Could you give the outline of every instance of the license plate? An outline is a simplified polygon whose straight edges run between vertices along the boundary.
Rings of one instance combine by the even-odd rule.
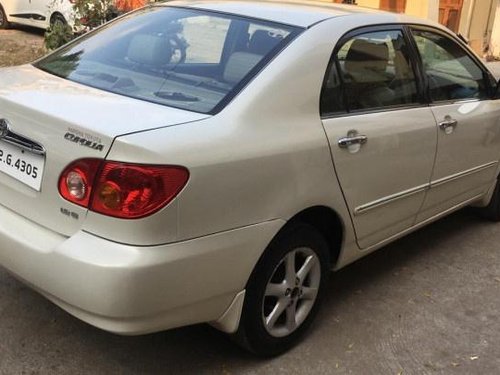
[[[3,141],[0,141],[0,171],[27,185],[40,192],[45,160],[45,156],[33,153]]]

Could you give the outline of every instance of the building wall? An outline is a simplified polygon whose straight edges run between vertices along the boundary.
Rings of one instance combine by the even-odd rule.
[[[483,54],[488,46],[491,40],[498,35],[498,30],[496,36],[493,30],[495,21],[499,17],[495,17],[497,9],[500,4],[500,0],[465,0],[463,6],[459,30],[461,34],[468,38],[471,46],[478,54]]]
[[[370,8],[374,8],[378,9],[380,5],[380,0],[358,0],[356,1],[359,6],[369,7]]]
[[[439,0],[407,0],[405,13],[413,16],[430,19],[437,21],[439,13]],[[371,8],[380,9],[381,0],[357,0],[357,5]]]
[[[491,47],[490,52],[491,50],[492,55],[500,58],[500,1],[499,1],[496,7],[495,14],[496,14],[493,25],[492,29],[491,44],[490,42]]]
[[[414,16],[430,19],[434,21],[438,21],[439,13],[439,1],[433,0],[420,0],[418,1],[412,0],[407,1],[406,9],[405,13]]]

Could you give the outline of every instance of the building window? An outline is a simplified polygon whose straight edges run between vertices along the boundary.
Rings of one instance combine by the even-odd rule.
[[[440,0],[439,13],[439,22],[455,32],[457,32],[459,27],[461,12],[463,5],[463,0]]]
[[[398,13],[404,13],[406,8],[406,0],[381,0],[380,5],[380,9]]]

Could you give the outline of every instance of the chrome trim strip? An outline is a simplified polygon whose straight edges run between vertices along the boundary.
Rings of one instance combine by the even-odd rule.
[[[447,183],[482,171],[497,165],[498,161],[493,161],[480,166],[445,177],[420,186],[391,195],[374,201],[355,208],[354,215],[357,216],[363,214],[372,210],[404,198],[406,198],[432,188],[440,186]]]
[[[409,228],[405,229],[400,232],[380,241],[377,243],[366,248],[361,248],[362,253],[368,253],[373,251],[387,244],[412,232],[425,226],[430,223],[439,219],[449,214],[450,213],[462,208],[482,198],[485,194],[479,194],[446,210],[426,219],[422,221],[417,223]]]
[[[433,188],[447,183],[472,174],[477,173],[497,165],[499,161],[493,161],[477,167],[472,168],[468,170],[457,173],[431,182],[430,184],[431,188]]]
[[[15,133],[10,130],[5,137],[1,138],[1,141],[11,144],[38,155],[45,155],[46,151],[44,147],[40,144],[25,137]]]
[[[377,200],[363,205],[355,208],[354,213],[356,215],[360,215],[372,210],[393,202],[419,193],[429,189],[430,185],[431,184],[427,183],[408,190],[403,191]]]

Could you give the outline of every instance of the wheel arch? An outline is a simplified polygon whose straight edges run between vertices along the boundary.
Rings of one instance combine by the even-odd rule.
[[[327,243],[329,249],[330,261],[332,268],[337,264],[340,256],[344,239],[345,228],[342,219],[335,210],[327,206],[317,205],[319,206],[312,206],[301,211],[292,216],[280,229],[273,237],[255,264],[252,272],[249,277],[249,281],[265,254],[267,250],[274,242],[279,240],[282,236],[286,236],[287,232],[297,223],[302,223],[310,225],[317,230],[323,236]]]
[[[313,206],[301,211],[292,217],[282,229],[280,233],[288,226],[298,222],[306,223],[318,230],[325,239],[328,245],[330,253],[330,262],[332,266],[335,266],[338,261],[341,251],[345,230],[343,222],[340,216],[336,211],[329,207],[325,206]]]
[[[325,206],[312,206],[299,212],[289,219],[274,236],[255,264],[253,269],[247,281],[246,288],[260,262],[265,255],[268,247],[282,236],[297,223],[304,223],[310,225],[320,232],[325,239],[328,245],[330,257],[330,261],[332,268],[336,265],[340,256],[345,230],[343,222],[340,216],[336,211],[329,207]],[[216,328],[224,332],[231,334],[235,334],[238,330],[243,309],[245,297],[245,289],[235,296],[235,298],[231,304],[218,320],[210,323]]]
[[[59,17],[65,21],[66,24],[68,21],[64,15],[60,12],[58,11],[54,11],[50,16],[49,21],[50,26],[58,16]]]

